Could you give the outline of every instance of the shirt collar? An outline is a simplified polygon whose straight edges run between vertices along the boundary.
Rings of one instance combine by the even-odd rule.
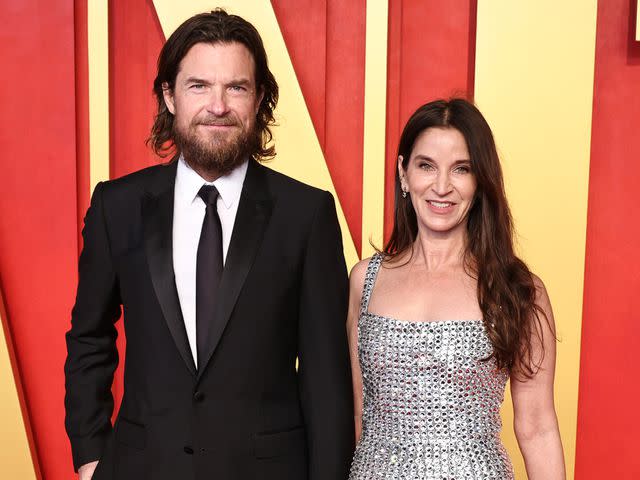
[[[180,155],[178,162],[175,185],[176,200],[186,204],[191,204],[198,198],[198,192],[203,185],[214,185],[217,189],[223,204],[226,209],[231,208],[235,203],[239,201],[248,166],[247,160],[226,175],[220,177],[213,182],[208,182],[197,173],[187,164],[182,155]]]

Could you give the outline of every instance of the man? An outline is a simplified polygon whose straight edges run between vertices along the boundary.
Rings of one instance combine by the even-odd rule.
[[[66,426],[80,479],[220,479],[337,480],[346,478],[354,440],[351,385],[345,326],[348,287],[338,222],[332,196],[272,171],[255,161],[274,156],[270,130],[279,89],[268,67],[263,44],[255,28],[243,19],[218,10],[189,19],[171,35],[160,55],[154,89],[159,104],[150,142],[160,154],[175,144],[178,154],[171,163],[153,167],[96,186],[85,221],[84,248],[79,261],[79,287],[67,338],[66,387]],[[114,427],[110,422],[114,402],[110,391],[117,360],[115,323],[122,307],[127,341],[123,400]]]

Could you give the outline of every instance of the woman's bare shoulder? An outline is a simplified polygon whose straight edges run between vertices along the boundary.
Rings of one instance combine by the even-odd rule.
[[[547,290],[544,283],[541,278],[532,272],[531,275],[536,291],[536,303],[545,310],[550,308],[550,302]]]
[[[358,261],[352,268],[349,276],[350,280],[350,288],[353,293],[361,293],[363,289],[367,270],[371,257]]]

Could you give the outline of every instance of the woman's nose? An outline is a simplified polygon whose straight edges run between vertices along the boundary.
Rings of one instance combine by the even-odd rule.
[[[449,174],[446,172],[440,172],[433,186],[434,192],[441,196],[448,194],[451,190],[451,180]]]

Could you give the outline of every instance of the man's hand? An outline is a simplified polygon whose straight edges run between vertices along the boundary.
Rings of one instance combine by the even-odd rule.
[[[91,480],[91,479],[98,464],[98,461],[94,461],[83,465],[78,469],[79,480]]]

